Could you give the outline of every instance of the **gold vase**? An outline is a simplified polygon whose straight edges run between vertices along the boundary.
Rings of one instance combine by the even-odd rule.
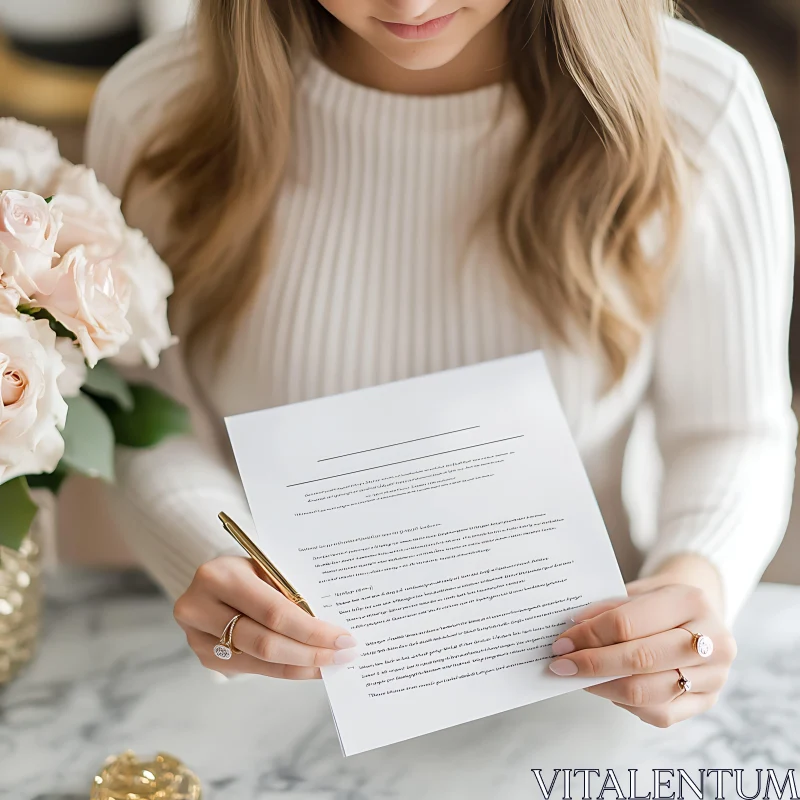
[[[18,552],[0,546],[0,686],[10,682],[32,658],[35,652],[41,628],[42,612],[42,572],[43,548],[50,546],[54,539],[56,521],[55,501],[51,493],[40,490],[32,494],[39,508],[30,531]]]
[[[202,789],[199,779],[188,767],[175,757],[165,753],[160,753],[151,759],[140,759],[133,751],[128,751],[118,756],[110,756],[95,778],[91,791],[90,800],[202,800]]]

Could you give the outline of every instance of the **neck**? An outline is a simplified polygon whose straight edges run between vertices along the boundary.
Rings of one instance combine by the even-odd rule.
[[[477,34],[453,60],[438,68],[426,70],[409,70],[395,64],[355,33],[341,25],[324,55],[324,59],[331,68],[349,80],[379,90],[398,94],[437,95],[465,92],[503,81],[507,75],[505,31],[502,21],[497,19]]]

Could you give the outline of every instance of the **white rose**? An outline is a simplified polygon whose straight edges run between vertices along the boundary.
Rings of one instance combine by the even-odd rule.
[[[62,163],[56,138],[47,130],[9,118],[0,118],[0,189],[23,189],[41,194],[46,192],[54,174]]]
[[[53,471],[63,455],[64,443],[59,431],[66,424],[67,406],[58,389],[57,381],[64,368],[62,359],[56,348],[56,338],[47,321],[33,319],[27,316],[0,315],[0,484],[18,476]]]
[[[106,187],[98,182],[94,171],[84,166],[65,164],[57,173],[53,186],[53,197],[50,206],[61,214],[62,223],[57,242],[58,252],[65,253],[76,246],[83,245],[91,257],[98,258],[114,257],[123,246],[123,239],[127,226],[121,211],[120,202]]]
[[[85,248],[78,246],[67,252],[55,270],[60,275],[51,293],[37,297],[37,303],[75,335],[89,366],[94,367],[99,360],[116,355],[131,335],[131,328],[126,318],[129,305],[130,287],[126,284],[124,276],[114,274],[111,259],[94,260],[88,257]]]
[[[125,244],[117,268],[123,271],[131,288],[128,318],[132,331],[132,337],[122,348],[115,361],[125,366],[138,366],[143,362],[152,369],[158,365],[161,351],[171,346],[177,341],[170,331],[167,315],[167,301],[173,290],[173,282],[171,272],[139,230],[127,229],[125,236]]]
[[[40,291],[49,291],[52,287],[52,268],[56,253],[55,247],[61,223],[61,213],[51,208],[40,195],[13,190],[0,192],[0,283],[3,287],[16,290],[24,300],[29,300]]]
[[[64,364],[64,370],[58,379],[58,388],[62,396],[68,398],[76,396],[85,382],[87,373],[87,367],[81,347],[70,339],[65,337],[57,337],[56,348],[61,356]]]

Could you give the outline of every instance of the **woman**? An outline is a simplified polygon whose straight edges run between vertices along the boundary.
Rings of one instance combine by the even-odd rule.
[[[648,0],[200,0],[196,30],[147,43],[113,70],[98,93],[89,134],[88,159],[114,191],[129,188],[129,217],[151,236],[176,275],[174,309],[183,344],[161,365],[165,382],[192,407],[196,433],[145,453],[121,455],[119,470],[131,547],[177,601],[174,613],[202,662],[210,668],[288,678],[317,678],[318,666],[350,660],[355,642],[348,632],[304,615],[266,584],[236,552],[215,519],[220,508],[252,525],[224,444],[220,417],[542,348],[610,532],[631,596],[592,607],[554,645],[553,671],[560,675],[631,675],[590,689],[655,725],[669,725],[710,708],[724,684],[736,648],[728,627],[776,549],[785,527],[791,495],[795,431],[786,353],[792,277],[793,229],[787,171],[779,137],[757,80],[744,58],[689,25],[670,19],[671,3]],[[621,497],[623,452],[637,411],[652,404],[663,469],[656,535],[643,562],[628,533]],[[223,663],[212,652],[228,620],[239,611],[236,644],[244,653]],[[704,659],[682,627],[711,637],[715,651]]]

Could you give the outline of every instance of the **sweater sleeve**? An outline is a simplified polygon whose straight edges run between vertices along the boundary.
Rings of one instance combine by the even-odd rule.
[[[687,217],[688,228],[678,275],[657,334],[653,393],[656,433],[664,467],[656,543],[643,564],[642,576],[652,574],[667,558],[684,552],[703,555],[719,570],[723,583],[727,619],[731,623],[778,548],[786,528],[792,497],[797,427],[791,404],[792,394],[788,364],[788,337],[794,269],[794,229],[788,169],[778,132],[759,82],[749,65],[742,59],[731,95],[700,156]]]
[[[224,439],[221,420],[208,410],[190,380],[180,344],[163,353],[161,363],[155,371],[140,371],[134,377],[152,383],[188,407],[191,417],[193,434],[169,439],[148,450],[117,448],[117,485],[108,488],[106,500],[122,536],[135,556],[174,599],[188,587],[198,566],[220,554],[243,552],[225,533],[216,516],[223,509],[249,532],[254,528],[241,485],[221,444]],[[117,197],[121,195],[129,171],[136,156],[159,121],[169,97],[163,94],[165,85],[172,94],[185,79],[189,59],[184,42],[175,34],[150,41],[127,56],[102,82],[95,99],[87,131],[86,162]],[[129,224],[141,228],[159,250],[165,208],[154,202],[135,204],[127,213]]]

